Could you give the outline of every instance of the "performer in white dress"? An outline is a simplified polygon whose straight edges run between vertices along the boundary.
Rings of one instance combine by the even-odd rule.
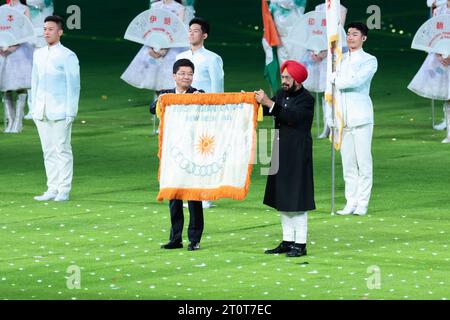
[[[44,21],[46,17],[53,15],[54,9],[53,0],[27,0],[26,3],[30,11],[30,18],[32,23],[36,30],[38,36],[35,45],[36,48],[40,48],[46,46],[47,44],[44,38],[43,31]]]
[[[434,126],[434,129],[439,130],[445,130],[447,127],[447,137],[441,142],[446,143],[450,143],[450,129],[448,125],[449,120],[450,104],[450,58],[434,53],[429,53],[422,66],[411,82],[408,86],[408,89],[423,97],[436,100],[444,100],[444,115],[446,119],[440,124]],[[437,6],[433,12],[433,16],[437,16],[446,14],[450,14],[450,0],[443,2],[438,0],[433,1],[428,1],[427,5],[433,5]]]
[[[33,53],[33,47],[28,43],[24,43],[11,46],[5,49],[0,49],[0,54],[3,60],[0,71],[0,90],[3,94],[3,100],[5,107],[5,133],[18,133],[22,131],[23,123],[24,109],[27,98],[27,89],[31,88],[31,76]],[[30,17],[29,8],[25,5],[21,4],[19,0],[13,0],[1,7],[10,6]]]
[[[284,61],[292,59],[289,55],[289,50],[288,48],[289,44],[287,40],[289,32],[298,20],[304,13],[306,4],[306,0],[270,0],[270,10],[272,14],[281,42],[277,49],[279,64],[282,65]]]
[[[122,80],[137,88],[153,90],[157,92],[163,89],[174,87],[174,81],[172,75],[172,69],[176,56],[188,48],[177,48],[163,49],[156,51],[152,48],[147,46],[143,46],[121,77]],[[184,21],[185,8],[179,1],[171,0],[163,0],[152,2],[151,7],[153,9],[155,8],[169,11],[177,15],[180,19]]]
[[[189,23],[195,16],[195,10],[194,6],[195,0],[182,0],[182,4],[185,6],[185,10],[184,21],[186,25],[189,25]]]
[[[30,18],[32,23],[35,28],[36,34],[37,36],[34,45],[35,48],[40,48],[46,46],[47,44],[44,37],[43,31],[44,25],[44,21],[47,16],[52,16],[54,12],[53,0],[27,0],[26,3],[30,11]],[[24,119],[32,120],[32,116],[30,110],[29,110],[28,114],[24,116]],[[28,106],[32,105],[31,98],[31,93],[28,89]]]

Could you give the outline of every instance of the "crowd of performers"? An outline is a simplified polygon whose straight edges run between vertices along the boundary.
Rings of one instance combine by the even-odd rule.
[[[28,16],[39,35],[34,43],[24,43],[15,45],[0,49],[0,89],[2,96],[4,106],[5,124],[4,133],[18,133],[22,131],[24,114],[31,85],[31,75],[33,55],[33,51],[37,48],[45,46],[45,42],[42,33],[45,17],[49,16],[53,14],[53,4],[52,0],[28,0],[27,2],[16,0],[7,0],[3,7],[8,6],[17,10]],[[30,114],[28,114],[28,119],[31,119]]]

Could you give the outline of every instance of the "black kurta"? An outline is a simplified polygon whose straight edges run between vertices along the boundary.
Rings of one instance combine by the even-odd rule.
[[[308,211],[315,210],[313,174],[312,143],[311,129],[314,113],[314,98],[303,86],[301,89],[290,93],[280,90],[272,100],[275,104],[271,113],[265,107],[265,115],[273,115],[275,119],[275,128],[278,129],[273,145],[272,156],[272,163],[276,162],[275,156],[279,156],[279,162],[278,171],[274,174],[268,176],[264,199],[263,203],[280,211],[290,212],[295,211]],[[275,151],[278,142],[279,150],[278,155]]]

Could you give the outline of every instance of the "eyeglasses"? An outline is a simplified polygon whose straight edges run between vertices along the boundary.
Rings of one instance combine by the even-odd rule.
[[[182,77],[187,77],[192,78],[194,74],[192,73],[176,73],[177,76]]]

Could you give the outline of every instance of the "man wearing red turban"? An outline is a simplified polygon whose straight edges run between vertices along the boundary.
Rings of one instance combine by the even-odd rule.
[[[269,174],[265,192],[264,203],[280,212],[283,235],[283,241],[274,249],[266,250],[267,254],[285,253],[289,257],[298,257],[306,255],[307,219],[307,211],[315,209],[314,195],[311,128],[314,114],[314,98],[301,84],[309,77],[305,65],[288,59],[281,67],[281,73],[282,87],[273,98],[269,99],[263,90],[255,91],[255,99],[263,105],[265,115],[273,116],[275,120],[276,136],[274,140],[272,152],[272,165]]]

